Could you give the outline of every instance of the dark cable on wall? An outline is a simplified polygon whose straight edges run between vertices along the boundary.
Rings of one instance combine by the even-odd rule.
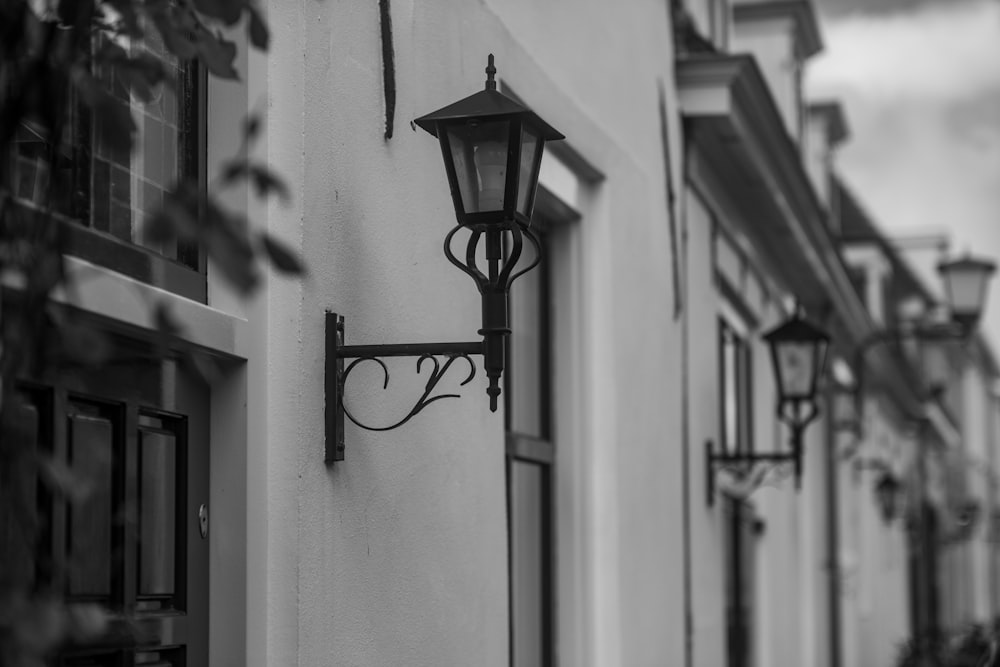
[[[394,117],[396,98],[394,54],[389,0],[379,0],[380,23],[383,67],[383,82],[385,102],[385,130],[384,139],[389,140],[393,135]]]

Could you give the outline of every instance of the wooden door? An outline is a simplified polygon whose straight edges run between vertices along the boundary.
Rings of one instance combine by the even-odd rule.
[[[120,339],[113,361],[102,369],[60,373],[53,381],[26,384],[25,389],[39,447],[49,452],[56,468],[66,466],[77,488],[69,496],[39,492],[43,528],[36,576],[62,588],[68,602],[94,602],[110,610],[113,617],[107,633],[96,642],[65,649],[58,663],[67,666],[115,666],[198,667],[207,665],[208,611],[208,539],[202,535],[199,513],[208,514],[208,388],[178,358],[158,359],[151,348]]]

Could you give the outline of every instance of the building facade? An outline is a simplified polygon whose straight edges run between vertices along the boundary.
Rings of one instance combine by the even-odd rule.
[[[247,188],[225,192],[224,203],[299,254],[309,271],[303,280],[264,273],[259,294],[246,301],[232,291],[224,267],[199,262],[197,250],[154,247],[137,222],[156,199],[153,186],[180,168],[107,157],[107,194],[91,179],[93,205],[65,213],[114,249],[90,253],[82,240],[66,260],[77,289],[58,298],[134,347],[157,341],[155,303],[171,309],[186,326],[170,343],[176,352],[131,383],[111,372],[36,385],[38,424],[69,419],[69,436],[53,429],[53,449],[81,442],[128,461],[134,446],[140,459],[127,484],[107,476],[94,517],[117,507],[119,486],[149,488],[142,540],[133,565],[103,572],[120,528],[95,523],[96,542],[67,547],[96,555],[70,594],[104,601],[124,594],[155,630],[154,648],[115,647],[87,654],[91,664],[162,660],[161,664],[262,665],[765,666],[862,667],[893,664],[899,644],[915,633],[942,634],[970,622],[990,622],[1000,610],[1000,554],[995,547],[998,505],[998,367],[985,339],[928,351],[884,334],[907,326],[899,309],[917,299],[926,311],[939,302],[837,177],[834,153],[849,131],[837,103],[808,104],[802,74],[823,43],[815,9],[808,0],[695,0],[667,2],[397,0],[392,3],[267,3],[272,46],[267,56],[251,50],[239,32],[238,82],[209,79],[196,89],[202,127],[191,139],[194,161],[212,175],[241,144],[241,128],[231,120],[256,109],[265,127],[251,150],[292,185],[292,201],[260,200]],[[442,241],[456,222],[438,142],[410,121],[483,87],[488,53],[495,57],[499,89],[534,110],[567,137],[546,147],[533,219],[544,262],[513,285],[501,409],[491,413],[481,372],[465,385],[465,359],[441,376],[436,392],[462,396],[433,402],[398,429],[376,431],[403,418],[426,387],[428,367],[411,357],[355,364],[343,389],[346,422],[342,460],[326,462],[328,312],[343,316],[346,345],[471,341],[480,325],[480,298],[471,281],[444,259]],[[798,312],[823,327],[832,338],[816,417],[805,430],[801,476],[789,461],[720,465],[715,457],[791,453],[791,432],[777,413],[777,389],[764,334]],[[172,120],[145,108],[147,134],[185,127],[177,99]],[[218,370],[206,383],[182,359],[184,350],[212,357]],[[891,517],[875,489],[891,477],[903,504]],[[152,139],[138,155],[160,155]]]

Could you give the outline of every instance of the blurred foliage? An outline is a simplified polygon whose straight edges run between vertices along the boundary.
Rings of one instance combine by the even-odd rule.
[[[995,622],[990,626],[979,624],[972,624],[948,636],[911,638],[900,647],[895,667],[1000,667],[1000,623]]]
[[[132,152],[138,128],[127,102],[115,96],[95,71],[111,67],[136,100],[149,101],[160,87],[176,85],[163,61],[140,50],[120,46],[156,39],[179,61],[197,60],[211,76],[237,79],[235,34],[244,29],[250,46],[266,51],[270,41],[269,29],[255,0],[0,0],[0,321],[0,665],[29,666],[45,664],[63,645],[84,643],[105,631],[110,611],[91,604],[67,604],[57,578],[47,583],[35,573],[36,492],[25,480],[38,479],[51,492],[74,502],[87,496],[88,481],[30,447],[16,389],[23,377],[43,377],[66,364],[97,366],[106,360],[111,344],[93,324],[53,305],[56,291],[73,292],[65,269],[62,224],[51,203],[57,193],[50,189],[49,205],[24,206],[14,197],[11,152],[18,133],[26,127],[47,146],[49,162],[57,161],[71,103],[83,103],[104,140],[116,148]],[[243,216],[224,207],[217,198],[218,190],[246,184],[260,197],[290,198],[288,186],[266,166],[251,159],[251,147],[260,130],[260,118],[244,119],[243,144],[207,189],[198,182],[176,182],[164,197],[162,207],[147,220],[146,238],[160,242],[198,242],[219,274],[245,297],[258,288],[261,264],[267,262],[279,272],[299,276],[305,271],[297,256],[277,238],[254,230]],[[161,353],[184,327],[162,303],[150,303],[151,317],[161,335]],[[198,368],[210,371],[205,359],[194,359]]]

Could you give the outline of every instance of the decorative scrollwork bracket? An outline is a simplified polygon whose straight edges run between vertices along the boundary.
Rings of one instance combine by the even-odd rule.
[[[736,454],[716,453],[714,443],[709,439],[705,444],[706,500],[709,507],[714,505],[717,483],[716,477],[719,472],[726,472],[732,480],[724,485],[724,490],[730,495],[746,499],[756,490],[770,481],[783,478],[790,474],[795,474],[798,481],[801,457],[799,452],[793,451],[785,453],[740,453]]]
[[[326,315],[325,422],[325,462],[330,463],[344,460],[345,450],[344,431],[345,417],[361,428],[372,431],[387,431],[400,427],[432,403],[447,398],[460,398],[456,393],[435,393],[438,384],[459,358],[468,363],[469,373],[460,383],[460,387],[468,384],[475,376],[477,368],[470,355],[483,355],[484,342],[370,345],[349,346],[344,344],[344,318],[329,311]],[[424,390],[413,406],[403,417],[388,425],[376,426],[365,424],[348,411],[344,404],[344,388],[346,380],[352,370],[365,361],[372,361],[381,366],[384,374],[383,388],[389,388],[389,371],[382,357],[417,356],[416,371],[420,375],[425,367],[431,369]],[[352,360],[345,367],[345,359]]]

